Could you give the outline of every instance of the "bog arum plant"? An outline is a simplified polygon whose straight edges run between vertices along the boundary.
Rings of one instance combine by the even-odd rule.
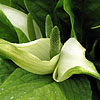
[[[90,75],[98,79],[100,79],[100,75],[97,71],[93,63],[87,60],[85,56],[85,53],[86,49],[82,47],[80,43],[74,38],[69,38],[71,39],[67,40],[63,46],[62,45],[60,41],[60,33],[58,28],[56,25],[53,29],[53,25],[50,16],[47,16],[46,19],[46,34],[47,38],[42,38],[26,43],[18,44],[9,42],[5,40],[1,39],[0,40],[0,55],[7,57],[9,59],[10,59],[20,67],[30,72],[43,75],[53,73],[53,79],[58,82],[64,81],[70,77],[75,74],[85,74]],[[25,26],[27,19],[25,19],[25,23],[23,20],[21,23],[23,22],[23,25],[25,25],[24,29],[20,25],[20,23],[18,27],[17,25],[15,20],[13,21],[8,17],[8,13],[5,12],[2,5],[0,5],[1,6],[0,10],[1,9],[14,26],[15,26],[22,30],[24,30],[24,32],[26,34],[29,32],[31,32],[34,34],[34,31],[30,30],[33,28],[26,30],[25,27],[30,27],[26,25]],[[32,23],[31,22],[32,20],[31,16],[30,15],[27,17],[26,15],[24,16],[22,15],[24,19],[24,17],[31,18],[31,19],[28,19],[29,23],[27,24],[33,26],[35,25]],[[12,15],[14,10],[14,14],[16,12],[18,12],[20,16],[20,14],[17,10],[15,11],[14,9],[10,9],[10,6],[9,8],[12,12],[11,11]],[[30,36],[37,36],[36,34],[34,35],[26,35],[30,40],[32,40],[32,38],[30,39]],[[6,8],[8,7],[6,7],[4,8],[8,11]],[[21,15],[20,17],[16,20],[20,19]],[[34,30],[36,30],[35,27],[34,28]],[[9,15],[10,17],[10,14]]]

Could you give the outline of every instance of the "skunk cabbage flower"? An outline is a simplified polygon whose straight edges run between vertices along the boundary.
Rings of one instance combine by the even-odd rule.
[[[85,51],[87,50],[83,47],[81,45],[75,38],[71,38],[66,41],[64,45],[61,44],[60,39],[60,33],[58,28],[56,25],[53,29],[53,24],[51,21],[51,20],[50,16],[47,16],[46,19],[46,34],[47,38],[42,38],[42,36],[39,28],[35,21],[32,19],[31,18],[30,13],[28,17],[23,13],[10,7],[5,6],[0,4],[0,8],[9,20],[13,26],[19,28],[26,36],[29,41],[32,40],[30,37],[35,35],[29,35],[32,34],[30,33],[35,31],[37,40],[34,40],[30,42],[26,43],[18,44],[9,42],[5,40],[1,39],[0,40],[0,55],[5,57],[11,60],[20,67],[30,72],[43,75],[53,73],[53,79],[58,82],[64,81],[70,77],[75,74],[85,74],[90,75],[100,80],[100,75],[97,71],[93,63],[87,60],[85,56]],[[31,30],[29,26],[31,25],[31,29],[33,25],[34,27],[34,31]],[[28,20],[26,19],[29,18]]]
[[[89,61],[85,58],[85,52],[86,50],[81,45],[75,38],[71,38],[67,41],[66,42],[63,46],[60,53],[56,55],[50,59],[50,53],[49,55],[50,45],[50,39],[48,38],[42,38],[28,43],[18,44],[8,42],[2,39],[0,39],[0,54],[7,57],[9,59],[10,59],[19,66],[24,69],[30,72],[37,74],[48,74],[53,73],[53,79],[58,82],[64,81],[65,80],[72,76],[74,74],[87,74],[92,76],[98,79],[100,79],[100,74],[97,72],[95,67],[93,63]]]
[[[86,59],[85,54],[86,49],[83,47],[82,46],[75,38],[69,38],[71,39],[67,40],[62,48],[60,55],[60,57],[55,70],[53,74],[53,77],[55,81],[60,82],[64,80],[69,78],[70,77],[74,74],[87,74],[96,78],[100,80],[100,74],[97,72],[95,67],[93,63]]]
[[[48,74],[53,72],[55,68],[55,66],[58,60],[59,56],[60,55],[57,55],[51,59],[50,60],[49,52],[50,46],[49,42],[50,44],[50,39],[46,38],[42,38],[28,43],[18,44],[8,42],[2,39],[0,39],[0,54],[1,54],[9,59],[10,59],[19,66],[24,69],[25,69],[30,72],[38,74]]]

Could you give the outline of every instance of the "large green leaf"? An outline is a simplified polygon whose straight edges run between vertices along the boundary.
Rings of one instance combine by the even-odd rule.
[[[66,80],[63,82],[59,83],[59,85],[62,91],[65,95],[66,96],[66,100],[92,100],[92,93],[89,80],[85,77],[81,75],[82,76],[77,77],[73,77],[70,79]]]
[[[0,3],[6,5],[11,6],[11,0],[0,0]]]
[[[19,99],[20,100],[38,100],[56,100],[91,100],[92,97],[91,92],[90,84],[87,78],[82,76],[80,77],[74,77],[71,79],[69,79],[61,83],[57,83],[53,81],[50,75],[48,76],[42,76],[33,74],[19,68],[18,69],[17,68],[1,86],[0,89],[0,99],[3,100],[11,100],[9,99],[15,100]]]
[[[50,81],[48,82],[52,81],[51,82],[53,81],[51,77],[51,75],[46,76],[48,75],[40,75],[34,74],[20,68],[17,68],[6,80],[2,85],[1,87],[4,88],[6,87],[7,88],[14,86],[25,84],[29,83],[33,83],[35,81],[39,79],[49,79]]]
[[[46,1],[44,0],[25,0],[25,4],[28,10],[33,17],[40,27],[43,34],[44,35],[45,35],[44,32],[45,32],[44,29],[45,19],[46,15],[52,13],[54,9],[55,1],[55,0]]]
[[[4,13],[0,10],[0,38],[2,38],[11,42],[18,42],[18,38],[15,30],[13,26],[7,18]]]
[[[99,6],[100,0],[76,0],[78,1],[74,0],[64,0],[63,4],[64,8],[65,11],[69,14],[72,26],[72,35],[75,32],[78,39],[78,40],[86,46],[86,40],[88,44],[87,43],[89,50],[90,48],[92,45],[92,44],[97,37],[100,36],[100,33],[99,35],[98,30],[94,31],[95,30],[91,30],[91,27],[96,26],[100,24],[100,12],[99,14],[100,10],[100,4]],[[90,43],[91,41],[91,45]]]
[[[15,66],[12,62],[8,60],[4,60],[4,59],[0,57],[0,86],[10,74],[11,73],[14,71],[15,67]]]
[[[26,13],[28,13],[28,12],[25,6],[24,1],[25,0],[10,0],[11,2],[11,6]]]

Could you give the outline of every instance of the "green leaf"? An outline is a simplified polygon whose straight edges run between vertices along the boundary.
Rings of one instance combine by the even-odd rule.
[[[100,93],[98,88],[97,83],[96,81],[100,82],[98,81],[100,80],[94,80],[94,78],[90,78],[93,79],[89,81],[91,81],[91,85],[92,95],[92,100],[99,100],[100,98]]]
[[[9,20],[12,24],[14,26],[18,28],[25,34],[28,39],[29,40],[30,40],[28,35],[27,26],[27,15],[22,12],[19,11],[13,8],[0,4],[0,8]]]
[[[43,39],[43,38],[36,40],[28,43],[18,44],[11,43],[4,40],[0,39],[0,54],[8,58],[9,59],[10,59],[19,66],[24,69],[25,69],[30,72],[38,74],[48,74],[53,72],[56,66],[55,66],[58,60],[59,56],[59,54],[55,56],[51,59],[50,58],[49,52],[50,48],[50,39],[46,38]]]
[[[55,7],[58,1],[56,0],[52,0],[44,2],[46,1],[44,0],[32,0],[34,1],[30,0],[25,0],[25,4],[29,12],[33,18],[39,26],[43,35],[43,37],[46,37],[45,30],[44,31],[45,27],[45,19],[48,14],[50,15],[53,21],[54,25],[54,26],[58,26],[61,32],[61,37],[63,44],[69,37],[70,27],[67,25],[70,25],[69,21],[68,14],[66,14],[64,10],[62,8],[60,9],[57,8],[56,10]]]
[[[5,81],[10,74],[11,73],[15,70],[15,66],[12,62],[8,60],[4,60],[4,59],[0,57],[0,85]]]
[[[29,42],[28,38],[26,36],[19,28],[15,27],[16,32],[19,40],[19,43],[25,43]]]
[[[63,2],[64,10],[69,14],[71,22],[72,28],[71,32],[71,36],[69,37],[73,37],[76,38],[76,36],[74,26],[75,22],[74,17],[74,15],[72,11],[72,4],[71,0],[64,0]]]
[[[77,78],[75,77],[71,79],[69,79],[63,82],[59,83],[57,83],[52,80],[51,76],[42,76],[33,74],[21,69],[22,68],[17,68],[8,78],[2,85],[0,88],[0,99],[3,100],[15,99],[15,100],[19,99],[20,100],[28,100],[30,99],[41,100],[39,99],[43,100],[47,99],[48,100],[66,100],[91,100],[92,97],[91,92],[90,84],[87,78],[82,76]],[[45,97],[44,95],[45,93]]]
[[[45,27],[44,23],[45,25],[45,19],[47,15],[47,14],[51,14],[53,12],[55,3],[57,2],[54,0],[47,1],[43,0],[32,0],[34,1],[30,0],[24,0],[25,2],[26,7],[29,12],[32,16],[33,18],[39,26],[44,37],[45,35],[44,27],[45,29],[44,25]]]
[[[32,83],[29,83],[16,86],[13,86],[6,89],[7,88],[0,88],[1,91],[0,92],[1,93],[0,98],[2,100],[3,99],[7,99],[5,100],[9,99],[7,100],[13,99],[17,100],[16,99],[22,100],[26,100],[24,99],[28,100],[32,97],[34,96],[32,95],[37,93],[34,93],[34,91],[43,86],[49,83],[51,81],[48,79],[40,79],[42,80],[37,80]]]
[[[63,0],[59,0],[56,5],[55,9],[56,9],[63,6]]]
[[[45,29],[46,37],[49,38],[50,38],[51,33],[53,26],[53,25],[50,15],[48,15],[46,16]]]
[[[0,3],[6,5],[17,9],[22,11],[26,13],[28,13],[28,12],[24,4],[24,0],[0,0]]]
[[[24,13],[28,13],[28,12],[25,6],[24,1],[25,0],[10,0],[11,2],[11,6],[15,8],[24,12]]]
[[[33,19],[31,15],[29,14],[27,17],[27,26],[30,40],[34,40],[37,39],[42,38],[42,34],[40,30],[40,29],[36,23]]]
[[[90,28],[93,29],[100,28],[100,25],[96,26]]]
[[[0,38],[2,38],[11,42],[18,42],[18,38],[15,30],[13,26],[7,18],[4,13],[0,10]]]
[[[3,74],[1,75],[0,76],[0,84],[1,86],[3,82],[8,78],[9,74]]]
[[[86,47],[87,45],[89,50],[90,50],[92,45],[94,41],[95,40],[99,37],[100,37],[99,31],[97,30],[91,30],[91,27],[98,26],[100,23],[100,17],[99,19],[100,13],[99,14],[100,10],[100,4],[99,6],[100,1],[98,0],[94,1],[96,0],[76,0],[78,1],[72,0],[64,0],[63,5],[65,11],[69,14],[72,28],[71,32],[72,34],[75,33],[79,42],[80,42]]]
[[[42,75],[44,76],[40,75],[34,74],[20,68],[17,68],[5,81],[2,85],[1,88],[6,88],[4,87],[8,88],[14,86],[25,84],[30,83],[32,83],[37,80],[44,79],[49,79],[49,83],[50,82],[54,81],[51,79],[51,75],[46,76],[48,75]]]
[[[0,99],[1,99],[5,98],[5,99],[9,98],[8,99],[12,97],[13,95],[16,100],[17,98],[21,99],[24,99],[24,95],[25,97],[27,94],[27,97],[30,93],[30,98],[33,93],[33,90],[37,89],[44,86],[44,85],[48,84],[52,82],[52,78],[48,75],[47,77],[46,75],[42,76],[33,74],[21,69],[22,68],[17,68],[8,78],[2,85],[0,88],[0,93],[4,93],[0,95]],[[6,93],[8,94],[6,98],[4,96]],[[13,94],[10,92],[11,91],[13,91]],[[5,89],[4,90],[4,91],[1,90]],[[8,90],[9,92],[7,93]]]
[[[6,5],[11,6],[11,0],[0,0],[0,3]]]
[[[92,93],[90,83],[88,79],[84,76],[80,75],[82,76],[77,77],[73,77],[70,79],[68,79],[62,82],[58,83],[62,91],[66,97],[66,100],[92,100]]]
[[[98,55],[99,53],[100,46],[99,48],[100,44],[100,39],[99,37],[96,41],[95,39],[94,45],[93,43],[92,49],[89,54],[89,58],[94,62],[96,66],[100,67],[99,64],[100,66],[100,56]]]
[[[70,38],[70,34],[71,26],[68,14],[64,11],[62,7],[55,9],[53,13],[51,14],[54,25],[54,26],[58,26],[61,34],[60,33],[61,38],[61,42],[64,43],[65,43],[68,38]],[[53,15],[53,16],[52,17],[52,15]]]
[[[27,17],[27,25],[28,29],[29,37],[31,41],[34,40],[36,40],[36,36],[35,31],[33,24],[33,23],[32,19],[33,21],[31,14],[30,16],[30,12]]]
[[[64,45],[61,50],[59,62],[58,61],[57,66],[53,74],[54,81],[55,79],[58,82],[68,79],[70,77],[75,74],[85,74],[90,75],[100,80],[100,75],[97,71],[93,63],[87,60],[85,56],[85,53],[86,49],[82,47],[80,43],[74,38],[70,38]]]
[[[100,92],[100,81],[97,81],[97,85],[99,89]]]
[[[40,29],[36,22],[33,20],[33,23],[36,36],[36,39],[39,39],[43,37]]]

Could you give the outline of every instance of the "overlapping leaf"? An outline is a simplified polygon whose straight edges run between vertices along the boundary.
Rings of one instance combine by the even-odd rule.
[[[70,79],[58,84],[52,80],[51,76],[41,76],[33,74],[19,68],[15,70],[3,84],[0,88],[0,99],[10,99],[29,100],[29,99],[31,100],[35,99],[36,100],[46,100],[44,99],[51,100],[69,100],[83,100],[88,99],[86,100],[91,100],[92,96],[91,93],[90,84],[86,77],[76,78]],[[44,95],[45,93],[45,97]]]
[[[64,10],[69,14],[72,26],[72,33],[70,34],[74,35],[74,33],[76,33],[78,40],[86,46],[86,42],[88,43],[87,46],[88,44],[88,49],[90,49],[95,39],[99,36],[100,36],[98,32],[98,30],[91,30],[91,27],[96,26],[100,24],[100,12],[99,14],[100,10],[100,4],[99,6],[100,1],[98,0],[94,1],[96,0],[76,0],[78,1],[72,0],[64,0],[63,3]]]
[[[28,30],[27,25],[27,15],[24,13],[10,7],[0,4],[0,8],[6,16],[13,26],[18,28],[22,31],[29,41],[30,41]],[[34,27],[36,35],[37,39],[38,38],[42,37],[40,30],[38,26],[34,20],[33,21]],[[14,32],[13,34],[15,35]]]

